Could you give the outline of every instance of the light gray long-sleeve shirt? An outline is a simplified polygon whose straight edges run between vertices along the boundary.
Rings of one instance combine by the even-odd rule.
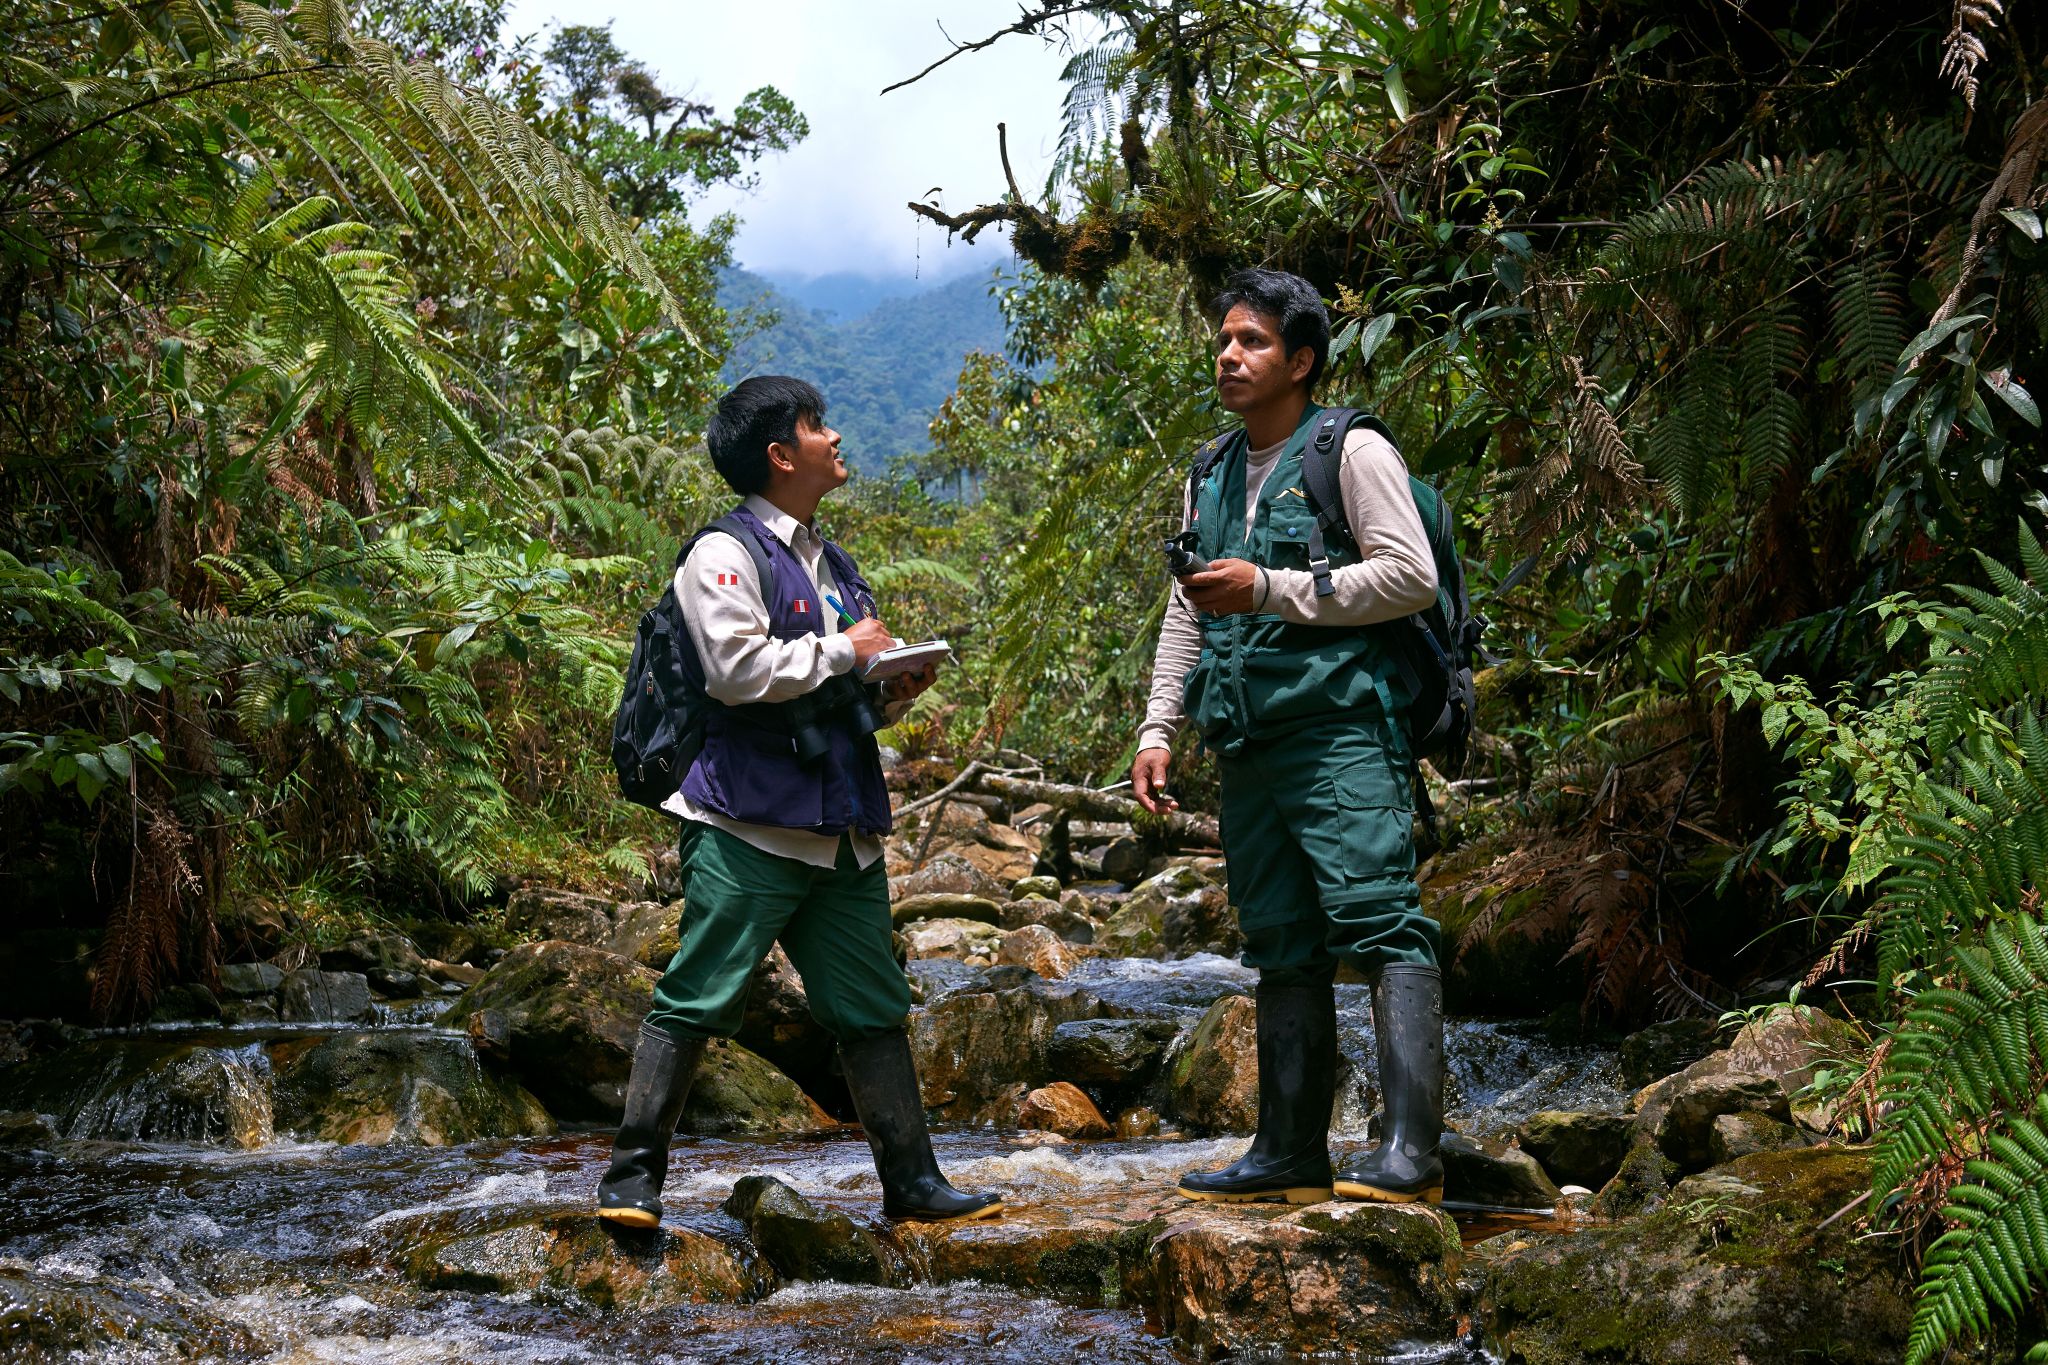
[[[1361,560],[1332,571],[1333,595],[1317,598],[1312,574],[1305,570],[1271,569],[1265,576],[1265,598],[1254,603],[1254,611],[1276,613],[1289,622],[1322,626],[1360,626],[1401,618],[1426,608],[1435,600],[1438,584],[1434,558],[1410,489],[1408,468],[1396,448],[1377,432],[1355,427],[1347,434],[1339,467],[1340,496]],[[1146,713],[1139,731],[1139,750],[1169,748],[1184,721],[1183,686],[1186,674],[1199,660],[1203,642],[1197,613],[1177,581],[1171,589],[1160,633]],[[1250,529],[1261,491],[1286,443],[1282,442],[1247,454],[1245,526]],[[1183,526],[1191,511],[1184,503]]]
[[[834,611],[820,611],[825,633],[784,640],[774,637],[760,581],[749,550],[730,535],[707,535],[675,571],[674,588],[688,634],[704,669],[706,692],[714,700],[730,706],[787,701],[816,689],[831,677],[852,671],[857,657]],[[663,804],[670,813],[715,826],[768,853],[826,868],[835,866],[840,837],[794,829],[741,822],[697,805],[679,791]],[[815,601],[822,606],[825,594],[840,595],[823,554],[823,542],[815,530],[756,494],[742,504],[795,554],[816,588]],[[882,855],[882,842],[856,831],[849,836],[860,867],[866,868]],[[884,708],[884,718],[893,721],[906,707],[900,703]]]

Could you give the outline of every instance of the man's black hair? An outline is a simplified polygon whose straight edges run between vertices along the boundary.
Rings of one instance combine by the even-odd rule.
[[[1296,274],[1261,268],[1248,268],[1231,275],[1211,303],[1211,314],[1219,322],[1240,303],[1278,322],[1280,335],[1289,358],[1302,347],[1312,348],[1313,360],[1306,382],[1311,391],[1326,366],[1331,337],[1328,313],[1314,286]]]
[[[776,443],[795,445],[799,421],[815,428],[823,424],[827,403],[816,387],[798,378],[777,375],[750,377],[721,397],[705,436],[714,467],[737,494],[750,495],[766,489],[771,471],[767,447]]]

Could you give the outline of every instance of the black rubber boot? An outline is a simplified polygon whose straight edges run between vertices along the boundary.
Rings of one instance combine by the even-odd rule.
[[[659,1225],[662,1211],[659,1197],[667,1171],[670,1141],[678,1123],[705,1043],[702,1039],[679,1040],[652,1024],[642,1023],[626,1091],[624,1115],[616,1136],[610,1166],[598,1189],[598,1217],[626,1226],[649,1229]]]
[[[1385,967],[1373,988],[1373,1011],[1385,1122],[1380,1143],[1368,1155],[1337,1173],[1334,1188],[1339,1197],[1382,1202],[1441,1202],[1444,1170],[1440,1155],[1444,1072],[1441,974],[1435,966],[1398,964]]]
[[[1219,1171],[1191,1173],[1181,1178],[1177,1189],[1185,1196],[1204,1201],[1318,1203],[1332,1198],[1332,1173],[1327,1142],[1336,1082],[1336,1022],[1333,985],[1326,983],[1310,985],[1259,986],[1256,996],[1259,1079],[1259,1118],[1257,1134],[1246,1156]]]
[[[884,1214],[891,1219],[926,1221],[957,1221],[992,1216],[1002,1211],[1002,1200],[996,1195],[962,1193],[951,1186],[940,1171],[930,1141],[916,1072],[906,1033],[897,1031],[838,1044],[850,1095],[872,1151],[884,1194]]]

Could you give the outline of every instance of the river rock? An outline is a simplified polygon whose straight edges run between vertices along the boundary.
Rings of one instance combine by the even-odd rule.
[[[592,1216],[587,1206],[538,1212],[517,1210],[488,1220],[498,1225],[415,1241],[404,1260],[410,1278],[427,1288],[511,1295],[542,1293],[571,1296],[593,1307],[646,1312],[697,1303],[749,1303],[774,1288],[773,1271],[756,1254],[705,1229],[672,1219],[656,1230],[620,1230]]]
[[[200,1143],[256,1148],[271,1140],[273,1133],[267,1059],[259,1043],[220,1046],[186,1037],[147,1035],[139,1037],[107,1036],[92,1038],[0,1072],[0,1108],[30,1110],[49,1116],[60,1135],[71,1139]]]
[[[1132,1106],[1119,1114],[1115,1127],[1116,1136],[1122,1140],[1156,1137],[1161,1131],[1161,1121],[1158,1114],[1148,1106]]]
[[[1077,1020],[1055,1027],[1048,1047],[1048,1064],[1054,1073],[1077,1084],[1113,1092],[1139,1088],[1151,1079],[1179,1028],[1169,1020],[1109,1018]]]
[[[387,999],[414,999],[424,994],[428,983],[421,975],[406,971],[375,968],[368,973],[369,983],[376,993]]]
[[[1119,907],[1104,919],[1093,940],[1111,956],[1155,958],[1159,954],[1163,927],[1163,906],[1148,902],[1131,902]]]
[[[410,935],[424,958],[451,963],[468,963],[481,954],[486,945],[473,929],[441,920],[424,920],[412,924]]]
[[[1234,957],[1243,950],[1243,938],[1223,887],[1205,886],[1167,900],[1161,914],[1160,944],[1165,957],[1175,959],[1205,952]]]
[[[1716,1048],[1720,1031],[1715,1021],[1703,1018],[1684,1018],[1661,1022],[1628,1036],[1621,1044],[1620,1059],[1624,1081],[1631,1087],[1640,1089],[1661,1078],[1679,1071],[1706,1056]]]
[[[444,961],[436,959],[424,959],[423,970],[429,979],[443,985],[454,985],[465,989],[478,983],[484,976],[483,969],[460,962]]]
[[[1715,1070],[1699,1070],[1696,1066],[1659,1082],[1640,1094],[1635,1124],[1636,1134],[1655,1143],[1663,1153],[1687,1172],[1702,1170],[1712,1162],[1711,1135],[1716,1117],[1752,1110],[1781,1122],[1789,1122],[1789,1107],[1785,1089],[1776,1077]]]
[[[901,932],[907,959],[949,958],[977,965],[987,965],[992,961],[1004,934],[991,923],[961,918],[942,918],[912,923]]]
[[[0,1111],[0,1150],[47,1149],[59,1141],[59,1134],[49,1121],[41,1115],[27,1110]]]
[[[515,1081],[480,1067],[467,1038],[442,1034],[357,1032],[281,1039],[269,1044],[275,1129],[303,1140],[372,1145],[394,1144],[440,1146],[482,1139],[554,1133],[554,1122],[536,1098]]]
[[[1717,1166],[1755,1153],[1788,1150],[1807,1145],[1806,1141],[1793,1126],[1752,1111],[1719,1115],[1714,1119],[1709,1137],[1710,1161]]]
[[[1618,1219],[1654,1210],[1662,1204],[1680,1173],[1676,1164],[1663,1154],[1654,1141],[1638,1137],[1632,1143],[1615,1174],[1599,1191],[1588,1208],[1597,1218]]]
[[[1066,943],[1085,945],[1093,943],[1097,925],[1090,917],[1056,901],[1036,898],[1006,902],[1000,907],[1001,925],[1007,930],[1015,930],[1031,925],[1043,925]]]
[[[466,1030],[469,1017],[485,1010],[501,1010],[507,1031],[506,1063],[555,1116],[566,1119],[616,1123],[623,1109],[623,1092],[639,1027],[651,1005],[657,973],[614,954],[562,940],[523,943],[509,952],[442,1019],[444,1026]]]
[[[995,961],[997,965],[1014,965],[1027,967],[1046,979],[1062,979],[1071,971],[1077,959],[1060,937],[1051,929],[1042,925],[1029,925],[1003,934],[997,946]]]
[[[367,977],[361,972],[302,969],[287,974],[279,990],[279,1018],[288,1023],[366,1022],[374,1013]]]
[[[681,1131],[697,1134],[805,1134],[832,1127],[835,1122],[796,1083],[764,1059],[734,1042],[716,1041],[706,1047],[683,1112]]]
[[[920,870],[890,878],[890,897],[892,904],[923,894],[948,894],[978,897],[996,903],[1009,899],[1008,884],[991,876],[956,853],[948,851],[934,855]]]
[[[744,1017],[735,1041],[764,1058],[794,1080],[808,1094],[833,1105],[843,1098],[844,1080],[835,1074],[836,1042],[811,1015],[803,982],[780,944],[776,944],[756,968],[750,984]]]
[[[1679,1184],[1663,1208],[1638,1219],[1561,1234],[1525,1235],[1484,1269],[1475,1319],[1499,1356],[1528,1365],[1564,1365],[1593,1360],[1619,1365],[1725,1365],[1822,1359],[1842,1365],[1893,1365],[1903,1354],[1912,1318],[1911,1284],[1892,1240],[1863,1238],[1853,1217],[1820,1224],[1871,1187],[1867,1153],[1813,1148],[1750,1156]]]
[[[1063,983],[1046,982],[1025,969],[995,968],[987,977],[931,1006],[912,1010],[908,1028],[926,1107],[953,1121],[1011,1123],[1026,1091],[1051,1079],[1047,1062],[1050,1038],[1060,1023],[1101,1016],[1102,1005],[1093,995]]]
[[[1181,955],[1198,949],[1177,950],[1167,939],[1168,904],[1194,897],[1174,911],[1177,928],[1183,936],[1203,937],[1200,926],[1227,909],[1215,896],[1199,896],[1204,891],[1219,892],[1205,875],[1190,864],[1176,864],[1133,887],[1128,897],[1107,917],[1096,941],[1117,956],[1158,957]]]
[[[424,958],[412,940],[404,935],[392,931],[364,930],[356,933],[334,948],[324,950],[319,954],[321,967],[330,972],[359,972],[367,975],[376,970],[399,971],[417,974],[423,967]]]
[[[899,927],[922,921],[963,920],[994,927],[999,926],[1003,918],[1001,907],[994,899],[976,895],[942,892],[929,892],[908,896],[892,905],[892,922]]]
[[[558,940],[595,948],[607,947],[615,932],[616,903],[601,897],[561,889],[527,885],[516,889],[508,899],[504,921],[507,932],[519,939],[534,941]]]
[[[1232,994],[1216,1001],[1169,1063],[1169,1102],[1176,1117],[1193,1129],[1206,1132],[1251,1133],[1257,1126],[1258,1071],[1256,1036],[1256,1006],[1249,997]]]
[[[1062,889],[1057,878],[1049,875],[1021,877],[1011,885],[1011,896],[1018,899],[1036,898],[1057,900]]]
[[[267,1348],[244,1327],[218,1317],[167,1286],[108,1278],[45,1274],[19,1263],[0,1263],[0,1347],[8,1360],[29,1363],[92,1359],[148,1361],[252,1360],[267,1354]]]
[[[1252,1348],[1298,1353],[1341,1350],[1377,1353],[1418,1338],[1444,1340],[1454,1335],[1460,1250],[1456,1225],[1441,1212],[1418,1204],[1329,1203],[1292,1211],[1266,1221],[1204,1211],[1173,1214],[1151,1243],[1149,1273],[1141,1278],[1162,1330],[1203,1358],[1237,1354]]]
[[[1445,1171],[1445,1197],[1450,1200],[1513,1209],[1546,1210],[1555,1208],[1561,1199],[1560,1191],[1540,1163],[1528,1153],[1497,1141],[1446,1132],[1440,1145]]]
[[[1002,823],[986,822],[973,831],[973,842],[955,845],[960,857],[997,881],[1007,884],[1031,875],[1039,860],[1040,842],[1036,836]]]
[[[784,1279],[874,1285],[900,1284],[908,1278],[903,1256],[873,1230],[842,1210],[814,1203],[792,1187],[771,1176],[747,1176],[738,1181],[722,1209],[745,1226],[753,1243]]]
[[[1111,1127],[1091,1099],[1074,1085],[1061,1081],[1028,1092],[1020,1108],[1016,1122],[1018,1127],[1055,1133],[1068,1138],[1090,1139],[1110,1137]]]
[[[1516,1131],[1520,1147],[1536,1159],[1553,1179],[1565,1184],[1577,1184],[1596,1191],[1614,1176],[1633,1139],[1634,1120],[1624,1114],[1545,1111],[1530,1116]]]
[[[220,968],[220,979],[223,993],[233,998],[247,998],[271,995],[280,989],[285,974],[278,966],[267,962],[227,963]]]
[[[1733,1072],[1775,1076],[1787,1092],[1793,1119],[1817,1131],[1826,1130],[1832,1116],[1827,1105],[1803,1097],[1800,1093],[1823,1067],[1850,1061],[1859,1066],[1864,1042],[1854,1027],[1821,1011],[1804,1006],[1793,1006],[1773,1011],[1741,1028],[1725,1054],[1726,1069]]]
[[[666,905],[658,901],[643,900],[623,903],[617,907],[611,936],[604,946],[610,951],[659,970],[663,969],[673,957],[679,942],[679,925],[683,910],[682,904]]]

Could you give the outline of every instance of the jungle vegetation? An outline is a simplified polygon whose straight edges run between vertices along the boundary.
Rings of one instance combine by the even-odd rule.
[[[2042,242],[2048,31],[2022,4],[1419,0],[1257,6],[1238,0],[1066,0],[1026,9],[1003,41],[1062,40],[1071,52],[1062,154],[1046,185],[1017,186],[992,128],[988,202],[956,215],[910,206],[959,234],[1009,233],[1025,272],[1002,292],[1005,350],[970,357],[922,452],[863,482],[833,522],[899,602],[902,628],[945,632],[968,659],[891,737],[914,757],[1026,750],[1067,780],[1113,783],[1128,762],[1164,590],[1153,542],[1176,515],[1188,453],[1215,429],[1201,301],[1231,268],[1271,263],[1316,281],[1341,323],[1324,397],[1375,408],[1459,509],[1471,579],[1503,661],[1485,676],[1482,744],[1465,772],[1431,775],[1448,817],[1422,871],[1454,941],[1530,940],[1579,972],[1565,1013],[1597,1025],[1817,998],[1860,1022],[1870,1044],[1821,1083],[1842,1133],[1879,1144],[1869,1218],[1925,1257],[1915,1360],[2014,1320],[2038,1337],[2048,1268],[2048,962],[2039,895],[2048,848],[2048,562],[2040,387],[2048,350],[2048,246]],[[747,176],[807,126],[773,89],[722,113],[674,95],[599,28],[565,28],[541,51],[503,43],[490,0],[102,5],[18,0],[0,70],[0,800],[9,930],[70,924],[89,938],[100,1014],[134,1018],[164,985],[213,973],[225,934],[264,916],[311,940],[394,905],[487,921],[508,871],[596,883],[633,876],[664,831],[613,798],[600,747],[628,631],[682,535],[723,503],[695,440],[732,338],[714,292],[731,226],[685,216],[698,187]]]

